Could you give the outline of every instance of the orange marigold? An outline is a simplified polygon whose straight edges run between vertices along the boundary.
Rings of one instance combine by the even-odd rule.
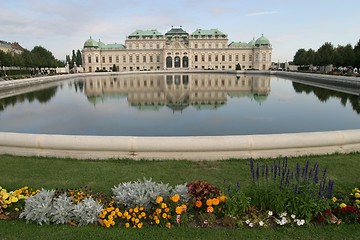
[[[159,196],[156,198],[156,203],[160,204],[161,203],[163,202],[163,197]]]
[[[176,194],[170,198],[171,200],[171,201],[175,202],[175,203],[179,201],[180,197],[178,194]]]
[[[212,200],[212,204],[216,206],[216,204],[217,206],[220,202],[218,198],[213,198]]]
[[[214,209],[212,206],[208,206],[207,208],[207,212],[210,213],[211,213],[215,210]]]
[[[200,208],[202,206],[202,202],[199,200],[197,200],[195,205],[196,205],[197,208]]]
[[[175,212],[179,215],[182,213],[183,209],[183,207],[181,206],[177,206],[175,210]]]
[[[206,205],[209,206],[213,205],[212,204],[212,199],[207,199],[206,201]]]

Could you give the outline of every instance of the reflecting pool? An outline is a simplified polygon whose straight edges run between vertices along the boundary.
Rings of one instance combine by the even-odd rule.
[[[182,74],[151,74],[86,77],[76,78],[53,84],[48,87],[15,96],[0,99],[0,131],[7,132],[58,134],[121,136],[196,136],[266,134],[355,129],[360,128],[360,109],[358,96],[301,84],[282,77],[263,75],[243,75],[237,76],[230,74]]]

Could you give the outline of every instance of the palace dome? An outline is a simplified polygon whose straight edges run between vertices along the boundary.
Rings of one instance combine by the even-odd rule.
[[[270,42],[267,38],[262,35],[262,36],[258,38],[255,42],[255,46],[270,46]]]
[[[90,40],[89,38],[86,42],[85,40],[84,47],[85,48],[98,48],[99,46],[97,42],[90,37]]]
[[[255,46],[255,39],[253,38],[248,44],[248,45],[253,46]]]

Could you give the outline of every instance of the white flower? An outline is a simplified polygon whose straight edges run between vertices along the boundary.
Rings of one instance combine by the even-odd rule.
[[[287,216],[287,212],[284,212],[280,214],[280,217],[283,217]]]
[[[281,225],[281,221],[277,219],[276,222],[278,225]]]
[[[254,227],[254,224],[252,223],[249,224],[250,227]]]
[[[245,223],[248,224],[250,223],[250,220],[246,220]]]
[[[299,220],[297,222],[298,227],[299,226],[301,226],[305,224],[305,220],[303,219]]]
[[[285,225],[287,223],[287,219],[284,217],[282,217],[281,223],[283,223],[279,225]]]
[[[263,226],[264,224],[263,220],[262,222],[261,220],[259,223],[260,226]]]
[[[291,216],[292,219],[295,219],[296,217],[293,213]]]
[[[271,216],[273,215],[273,212],[272,211],[268,211],[268,215]]]

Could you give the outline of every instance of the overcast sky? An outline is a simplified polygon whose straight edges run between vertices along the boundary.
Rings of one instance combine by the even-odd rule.
[[[255,1],[231,0],[103,0],[13,0],[7,1],[3,0],[0,5],[0,40],[12,42],[16,41],[29,50],[38,45],[42,46],[51,51],[57,59],[64,60],[66,54],[71,54],[72,49],[82,49],[84,43],[90,36],[105,43],[124,43],[126,36],[130,34],[137,29],[157,29],[163,34],[173,27],[181,27],[190,34],[197,29],[207,29],[216,28],[228,35],[229,42],[234,41],[248,42],[253,38],[257,38],[264,34],[270,41],[273,48],[272,61],[291,61],[295,53],[299,48],[312,49],[317,50],[324,42],[331,42],[334,46],[350,44],[354,46],[360,38],[360,2],[355,0],[346,1],[330,0],[259,0]]]

